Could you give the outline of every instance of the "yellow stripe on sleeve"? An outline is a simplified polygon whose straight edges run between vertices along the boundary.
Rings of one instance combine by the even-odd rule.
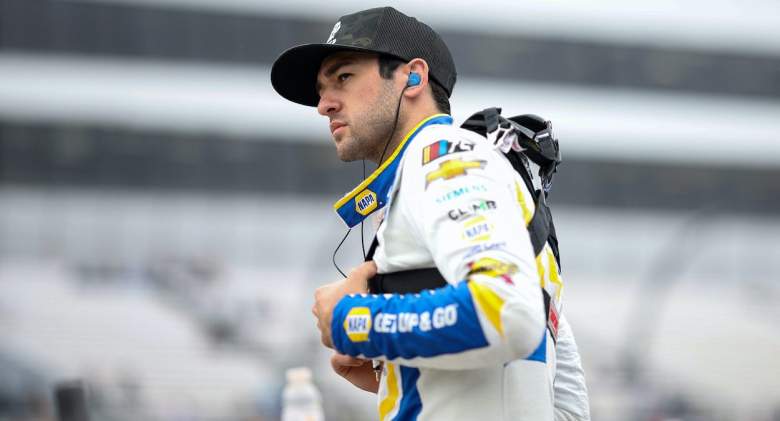
[[[468,287],[474,300],[490,322],[503,338],[503,328],[501,318],[501,312],[505,301],[500,297],[491,289],[488,286],[480,284],[474,281],[468,281]]]
[[[563,288],[563,284],[558,272],[557,262],[554,255],[551,250],[547,248],[549,267],[550,279],[553,284],[557,285],[556,300],[560,300],[561,292]]]
[[[546,286],[545,271],[544,266],[541,259],[541,252],[540,254],[536,256],[536,262],[539,278],[539,280],[541,288],[545,288]]]
[[[517,181],[515,182],[516,186],[516,194],[517,200],[521,207],[525,224],[528,225],[532,219],[533,215],[527,205],[525,199],[522,189]]]
[[[398,401],[399,391],[398,381],[394,364],[385,362],[385,369],[387,373],[387,395],[381,402],[379,406],[379,417],[380,421],[386,421],[386,419],[391,412],[396,406]]]

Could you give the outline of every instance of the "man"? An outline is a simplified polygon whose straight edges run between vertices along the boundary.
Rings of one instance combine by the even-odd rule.
[[[338,351],[331,361],[336,371],[362,389],[378,393],[380,420],[589,420],[586,388],[573,336],[560,311],[561,284],[557,264],[548,245],[537,257],[533,250],[526,225],[534,209],[533,196],[506,158],[481,136],[452,126],[448,100],[456,80],[455,66],[444,42],[431,28],[387,6],[344,16],[336,23],[326,43],[297,46],[285,52],[275,61],[271,75],[273,87],[287,100],[314,107],[328,119],[339,158],[345,161],[368,159],[380,165],[374,173],[333,206],[350,227],[381,209],[385,216],[377,232],[374,259],[354,269],[346,279],[316,290],[314,310],[323,344]],[[367,281],[377,273],[391,274],[435,267],[449,285],[413,294],[365,294]],[[544,294],[550,296],[556,323],[548,323]],[[381,380],[375,379],[370,359],[380,361]]]

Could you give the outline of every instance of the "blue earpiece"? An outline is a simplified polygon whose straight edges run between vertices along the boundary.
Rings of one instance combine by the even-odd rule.
[[[409,72],[409,77],[407,83],[407,87],[409,87],[418,86],[421,82],[421,77],[418,73],[414,72]]]

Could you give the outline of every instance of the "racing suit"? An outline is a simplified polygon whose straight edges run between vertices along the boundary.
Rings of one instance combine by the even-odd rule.
[[[518,174],[504,156],[478,134],[452,126],[451,116],[435,115],[423,120],[404,138],[388,160],[369,177],[333,206],[350,227],[380,208],[386,207],[384,220],[377,232],[378,246],[373,257],[380,274],[436,267],[449,285],[417,294],[351,295],[342,298],[334,309],[331,327],[334,347],[342,354],[385,361],[378,394],[379,420],[457,421],[462,420],[589,420],[586,387],[573,335],[561,311],[562,282],[554,255],[548,245],[535,257],[526,226],[534,211],[533,197]],[[552,311],[545,312],[544,294]]]

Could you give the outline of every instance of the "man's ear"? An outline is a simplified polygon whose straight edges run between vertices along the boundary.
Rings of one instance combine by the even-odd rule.
[[[426,61],[420,58],[415,58],[408,63],[403,67],[406,74],[406,88],[404,91],[404,96],[408,98],[415,98],[422,94],[425,90],[424,88],[427,86],[429,81],[428,76],[429,67]],[[417,76],[411,75],[416,74]]]

